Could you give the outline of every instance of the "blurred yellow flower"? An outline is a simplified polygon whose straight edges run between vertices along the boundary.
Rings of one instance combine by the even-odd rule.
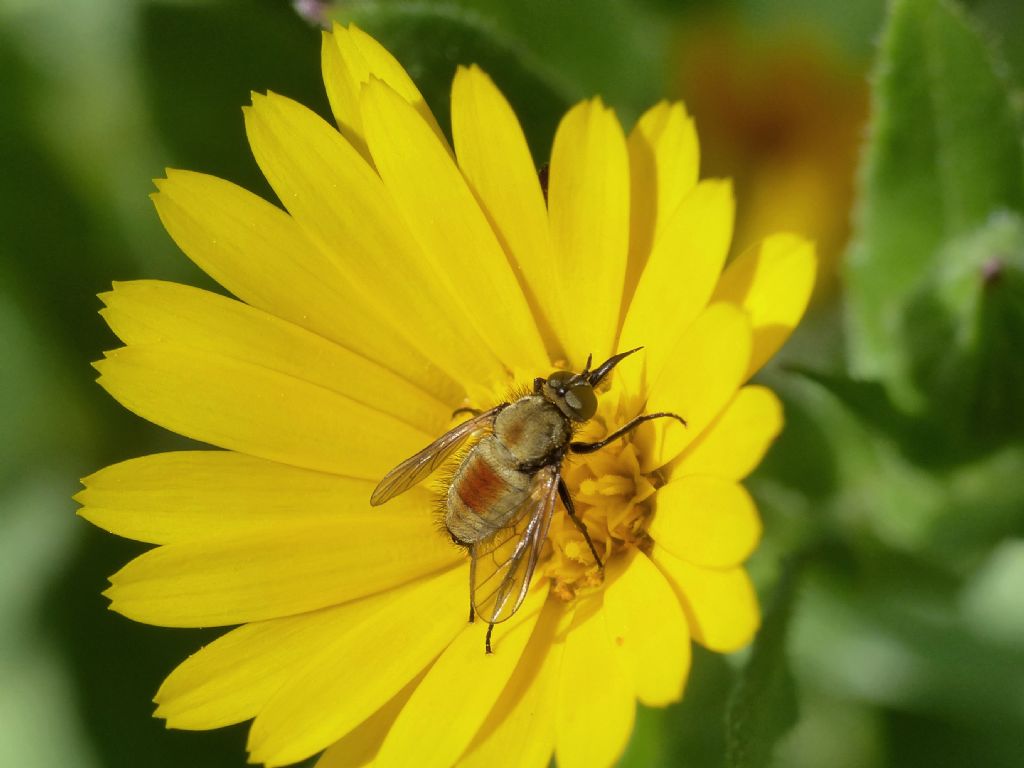
[[[546,199],[515,114],[490,79],[476,67],[459,69],[452,87],[452,149],[406,71],[381,45],[355,27],[337,28],[323,39],[323,74],[339,131],[302,106],[279,95],[255,96],[244,117],[252,151],[287,213],[224,180],[171,170],[153,198],[163,223],[184,252],[239,300],[158,280],[114,284],[101,313],[124,344],[97,364],[101,384],[127,408],[163,427],[227,450],[195,450],[141,457],[105,469],[84,480],[81,515],[112,533],[157,545],[111,577],[111,608],[137,621],[172,627],[239,626],[185,660],[159,688],[156,714],[174,728],[209,729],[253,719],[248,746],[251,761],[279,767],[324,751],[318,766],[547,765],[553,752],[562,767],[611,765],[628,742],[637,701],[657,707],[681,698],[688,671],[690,639],[722,653],[744,646],[759,626],[758,602],[742,564],[760,539],[760,519],[741,483],[781,428],[780,404],[766,388],[743,385],[781,345],[802,315],[814,283],[812,246],[794,235],[772,236],[723,269],[733,229],[733,197],[728,181],[699,179],[695,127],[680,104],[659,103],[627,135],[599,99],[578,104],[563,118],[554,141]],[[570,459],[564,471],[583,519],[606,562],[603,575],[560,508],[524,607],[494,632],[494,655],[484,655],[485,622],[468,623],[466,554],[435,529],[432,493],[419,487],[374,510],[369,495],[385,472],[446,430],[455,407],[493,405],[515,384],[642,344],[646,349],[619,366],[585,435],[594,438],[641,410],[681,412],[690,427],[654,422],[596,454]]]
[[[815,241],[820,262],[815,294],[824,299],[837,289],[840,259],[849,237],[856,167],[868,113],[868,90],[864,64],[841,52],[827,33],[813,26],[769,35],[744,29],[733,19],[711,12],[693,19],[679,45],[678,87],[699,117],[703,135],[707,137],[702,153],[706,169],[728,169],[744,204],[736,225],[735,241],[741,248],[782,227],[803,233]]]

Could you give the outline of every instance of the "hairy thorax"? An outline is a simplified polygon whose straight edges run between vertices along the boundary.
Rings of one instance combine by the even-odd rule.
[[[535,395],[520,399],[501,412],[495,420],[494,435],[511,454],[519,468],[533,470],[544,464],[561,460],[571,435],[571,430],[567,419],[556,406],[541,396]]]

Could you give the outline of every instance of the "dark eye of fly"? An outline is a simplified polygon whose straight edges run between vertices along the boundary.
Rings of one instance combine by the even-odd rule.
[[[548,385],[554,390],[560,393],[564,393],[569,380],[575,375],[569,371],[557,371],[548,376]]]
[[[574,415],[581,421],[590,419],[596,413],[597,405],[597,399],[592,387],[588,384],[585,383],[572,386],[564,395],[566,405],[572,410]]]

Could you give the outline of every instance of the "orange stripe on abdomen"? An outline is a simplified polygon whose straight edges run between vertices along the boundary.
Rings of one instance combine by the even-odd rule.
[[[456,490],[465,507],[479,515],[485,514],[495,506],[508,492],[508,484],[479,453],[473,453],[458,474]]]

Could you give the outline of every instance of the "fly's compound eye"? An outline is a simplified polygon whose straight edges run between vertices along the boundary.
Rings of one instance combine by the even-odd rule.
[[[585,383],[573,386],[565,393],[564,400],[573,418],[580,421],[584,421],[593,417],[597,408],[597,399],[593,389],[590,385]]]
[[[560,394],[565,392],[567,386],[569,381],[574,375],[571,371],[556,371],[549,376],[547,382],[550,388]]]

